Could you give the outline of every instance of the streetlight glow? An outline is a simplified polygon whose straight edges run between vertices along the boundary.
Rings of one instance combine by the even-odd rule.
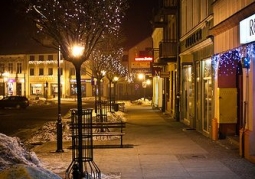
[[[84,47],[84,46],[79,45],[75,45],[71,47],[71,50],[73,57],[77,57],[75,58],[82,56],[83,53],[85,48]]]
[[[119,78],[116,76],[113,78],[114,83],[115,82],[117,82]]]
[[[147,85],[150,85],[151,84],[151,80],[149,79],[147,79],[146,82]]]
[[[103,77],[105,76],[106,72],[105,70],[102,70],[101,73]]]
[[[138,76],[139,81],[140,80],[144,80],[145,76],[143,73],[139,73]]]

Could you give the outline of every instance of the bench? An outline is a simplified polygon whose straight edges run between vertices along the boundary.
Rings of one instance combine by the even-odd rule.
[[[125,126],[126,128],[126,123],[121,121],[119,122],[100,122],[92,123],[93,133],[92,135],[96,137],[104,136],[108,137],[109,136],[119,136],[120,138],[120,146],[123,147],[123,136],[125,135],[124,130]]]
[[[119,136],[120,138],[120,147],[123,148],[123,136],[125,135],[124,130],[125,127],[126,129],[126,123],[121,121],[119,122],[93,122],[90,127],[89,124],[82,124],[83,129],[92,127],[92,137],[99,137],[103,136],[107,137],[114,136]],[[78,129],[78,124],[71,124],[70,129],[71,127],[71,131],[74,127],[74,129]],[[71,137],[77,137],[77,135],[73,136]]]

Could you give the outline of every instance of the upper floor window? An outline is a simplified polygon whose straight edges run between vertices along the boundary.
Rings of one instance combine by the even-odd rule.
[[[39,76],[43,76],[44,74],[44,69],[43,68],[39,68]]]
[[[39,55],[39,61],[44,61],[44,55]]]
[[[13,63],[9,63],[8,66],[8,72],[12,74],[13,72]]]
[[[48,68],[48,75],[53,75],[53,68]]]
[[[48,55],[48,60],[51,61],[53,60],[53,55]]]
[[[5,65],[2,63],[0,63],[0,72],[3,73],[5,72]]]
[[[21,74],[22,72],[22,63],[17,63],[17,68],[16,72],[17,74]]]
[[[34,55],[30,55],[29,60],[30,61],[35,61],[35,56]]]
[[[30,68],[30,76],[34,76],[35,75],[34,72],[34,68]]]

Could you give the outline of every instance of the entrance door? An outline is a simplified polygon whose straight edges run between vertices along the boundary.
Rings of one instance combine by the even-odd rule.
[[[212,82],[211,77],[205,77],[203,80],[203,88],[202,109],[202,128],[204,132],[209,133],[209,129],[210,121],[212,118]]]
[[[194,99],[193,89],[192,80],[192,65],[184,65],[182,71],[183,71],[182,76],[182,109],[181,107],[182,113],[182,117],[184,121],[185,124],[190,125],[194,116],[193,117]]]
[[[203,78],[202,83],[202,97],[201,95],[202,103],[202,131],[209,134],[209,129],[210,121],[212,118],[212,94],[213,90],[212,88],[211,69],[211,60],[209,59],[202,61],[202,74]]]

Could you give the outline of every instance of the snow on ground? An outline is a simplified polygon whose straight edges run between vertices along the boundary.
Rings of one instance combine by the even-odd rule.
[[[9,179],[20,179],[18,178],[27,179],[61,179],[61,177],[57,175],[50,170],[49,169],[45,169],[45,165],[41,163],[39,159],[35,153],[26,149],[20,139],[16,137],[9,137],[4,134],[0,133],[0,178]],[[39,129],[30,139],[25,142],[25,144],[35,144],[48,142],[52,141],[56,141],[56,121],[48,122]],[[70,132],[68,123],[70,123],[70,114],[66,114],[68,115],[63,116],[63,140],[70,140]],[[120,120],[127,121],[125,114],[125,112],[118,111],[114,113],[108,113],[107,119],[110,121],[116,121]],[[102,179],[119,179],[120,177],[119,175],[113,174],[111,176],[102,174]],[[150,101],[144,100],[142,99],[135,102],[137,104],[150,104]],[[125,107],[133,104],[125,101],[125,102]],[[40,101],[38,104],[47,104]],[[93,112],[93,118],[95,115]]]
[[[32,179],[61,179],[61,178],[52,172],[48,170],[43,168],[40,163],[40,162],[35,153],[27,151],[20,141],[19,138],[14,137],[10,137],[0,133],[0,178],[3,179],[17,179],[21,178],[24,179],[28,179],[32,177],[33,175]]]

